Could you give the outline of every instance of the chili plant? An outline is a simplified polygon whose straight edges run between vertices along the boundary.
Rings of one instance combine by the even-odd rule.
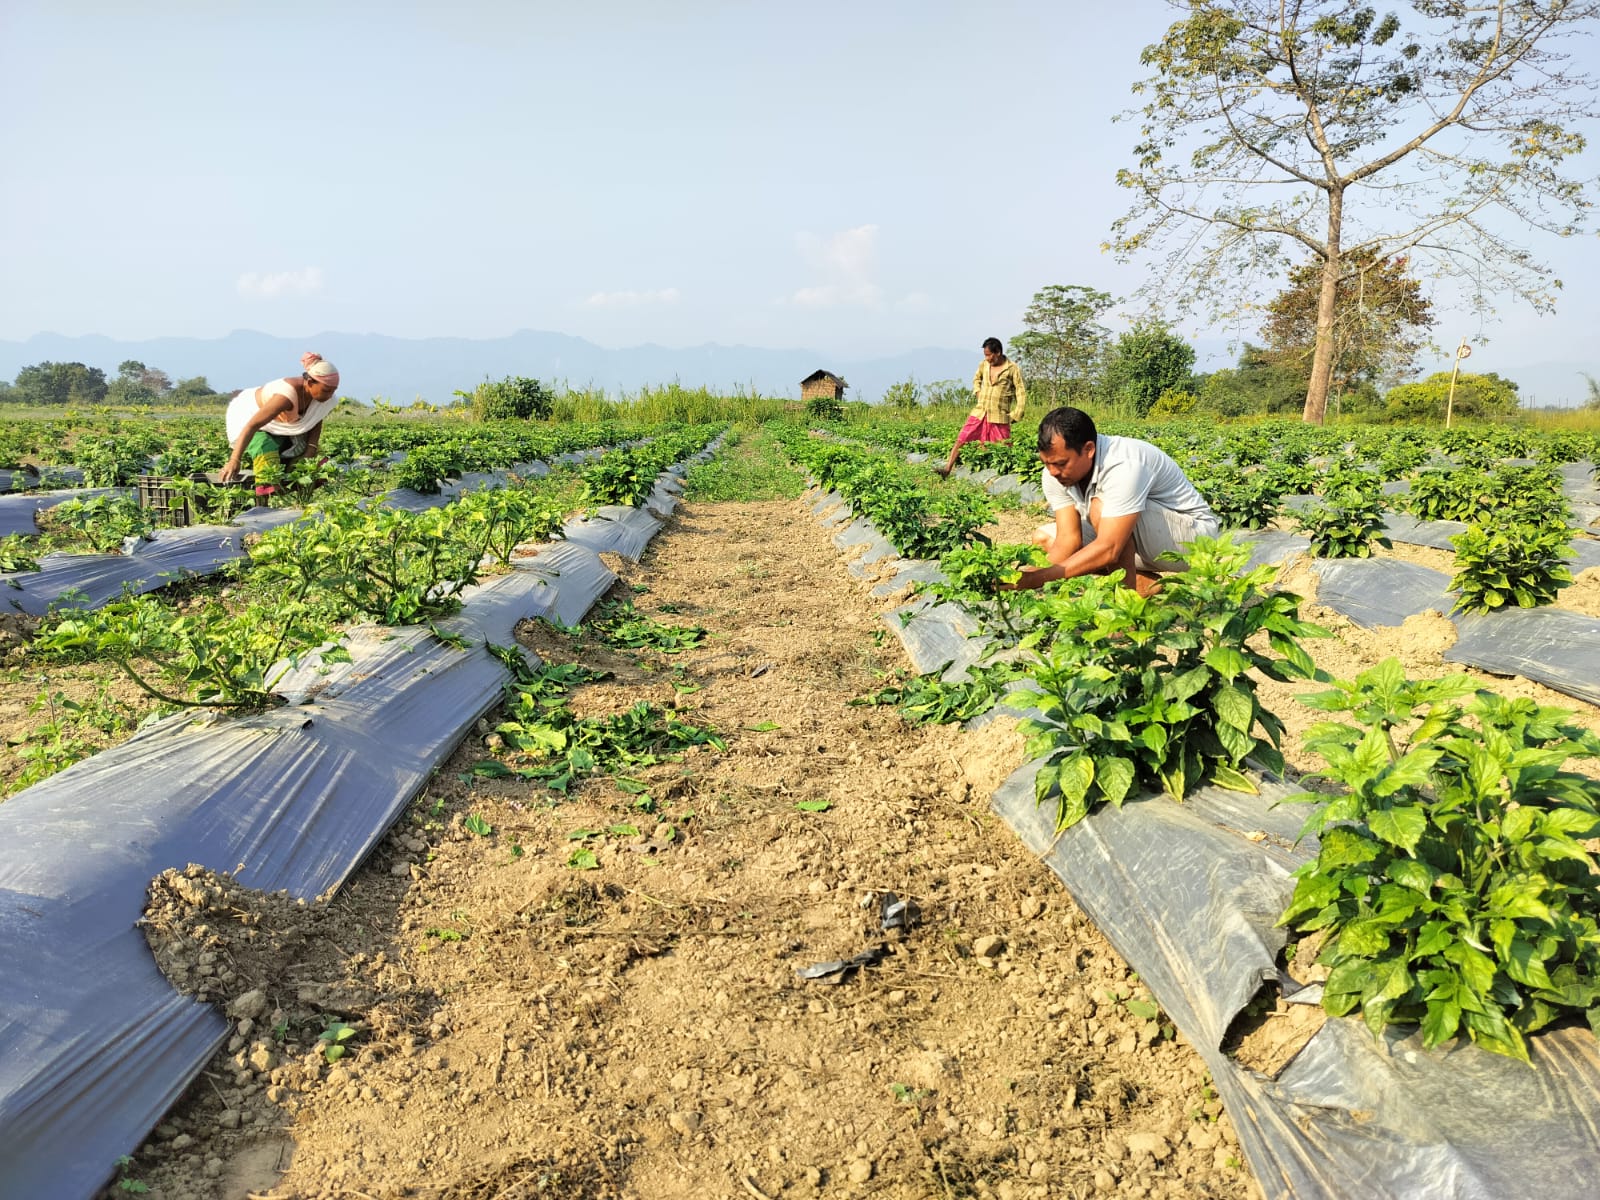
[[[1323,499],[1296,517],[1296,527],[1310,538],[1312,553],[1319,557],[1334,558],[1371,557],[1374,543],[1387,548],[1393,544],[1381,532],[1384,528],[1382,495],[1363,487],[1343,485],[1328,493]]]
[[[409,624],[451,613],[460,606],[460,593],[476,579],[484,543],[459,537],[452,506],[413,513],[372,504],[364,507],[352,501],[336,500],[309,510],[305,519],[269,532],[250,551],[254,579],[312,599],[335,621],[363,615],[387,625]]]
[[[1352,681],[1301,699],[1313,708],[1352,716],[1356,724],[1329,720],[1311,728],[1304,743],[1328,764],[1318,775],[1340,789],[1292,797],[1317,806],[1302,832],[1320,835],[1318,857],[1298,870],[1294,896],[1278,923],[1306,932],[1327,931],[1318,962],[1329,968],[1322,1004],[1334,1016],[1360,1011],[1375,1036],[1388,1025],[1418,1023],[1429,1048],[1462,1033],[1486,1049],[1529,1062],[1525,1035],[1575,1011],[1600,1033],[1600,870],[1584,841],[1600,832],[1600,783],[1562,768],[1569,758],[1600,756],[1600,738],[1565,721],[1568,712],[1479,690],[1466,676],[1411,682],[1397,660],[1390,659]]]
[[[560,536],[569,508],[562,498],[545,491],[515,487],[478,490],[469,494],[452,506],[460,534],[482,548],[482,554],[503,565],[508,564],[517,547],[525,543],[547,541]]]
[[[35,552],[37,548],[36,543],[19,535],[7,535],[0,538],[0,573],[6,573],[36,571],[39,567]]]
[[[64,530],[76,535],[72,540],[87,543],[97,553],[120,552],[125,539],[131,537],[148,538],[154,531],[155,526],[150,512],[141,508],[133,497],[120,494],[104,494],[83,499],[70,500],[43,511],[41,523],[49,532]]]
[[[1315,666],[1298,640],[1327,632],[1299,618],[1300,597],[1270,590],[1273,567],[1242,571],[1250,554],[1225,535],[1221,539],[1198,538],[1188,552],[1188,570],[1165,578],[1160,592],[1148,598],[1120,585],[1120,575],[1085,578],[1075,588],[1050,593],[1054,606],[1043,618],[1059,624],[1060,633],[1034,669],[1044,719],[1022,722],[1030,756],[1047,758],[1036,779],[1036,797],[1041,803],[1058,788],[1057,828],[1072,826],[1102,800],[1119,806],[1137,785],[1157,787],[1178,800],[1206,782],[1251,793],[1258,790],[1243,768],[1248,757],[1281,774],[1281,721],[1258,702],[1251,668],[1275,679],[1315,678]],[[1263,634],[1272,652],[1255,648]]]
[[[1271,473],[1263,471],[1245,471],[1226,466],[1218,469],[1200,489],[1223,526],[1261,530],[1277,515],[1281,494],[1278,484]]]
[[[268,705],[275,681],[307,651],[323,645],[322,662],[350,661],[342,645],[326,646],[333,640],[329,630],[300,598],[254,605],[234,614],[215,601],[183,613],[151,596],[129,597],[89,612],[71,611],[33,642],[36,653],[64,655],[89,654],[112,660],[142,691],[162,702],[176,705],[251,708]]]
[[[638,506],[649,497],[659,472],[645,457],[628,450],[612,450],[583,468],[584,503],[590,507],[606,505]]]
[[[1452,520],[1471,521],[1485,508],[1484,498],[1489,486],[1489,479],[1481,470],[1460,468],[1455,470],[1424,470],[1412,478],[1405,506],[1420,520]]]
[[[1490,612],[1512,604],[1528,609],[1552,603],[1559,588],[1574,581],[1567,563],[1576,557],[1565,525],[1516,524],[1506,527],[1474,524],[1449,540],[1455,548],[1454,571],[1449,588],[1459,594],[1453,611]]]
[[[1047,565],[1045,552],[1037,546],[1022,544],[980,545],[952,549],[939,560],[944,581],[917,584],[914,591],[960,606],[974,615],[1002,646],[1032,645],[1047,639],[1052,627],[1036,620],[1034,615],[1042,598],[1037,591],[1001,590],[1001,584],[1016,584],[1023,568]]]

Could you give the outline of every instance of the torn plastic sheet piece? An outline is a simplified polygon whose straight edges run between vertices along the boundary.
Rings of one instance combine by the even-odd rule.
[[[858,578],[865,578],[868,574],[877,575],[881,568],[875,566],[884,560],[898,558],[898,551],[875,528],[868,520],[859,519],[834,535],[833,541],[837,548],[848,551],[858,546],[866,548],[846,564],[848,572]]]
[[[883,932],[907,932],[916,925],[920,918],[920,908],[914,900],[908,899],[901,900],[895,892],[886,892],[880,898],[880,927]]]
[[[841,984],[848,976],[859,968],[878,965],[886,956],[888,952],[886,945],[878,945],[844,960],[821,962],[796,970],[796,975],[805,980],[820,980],[833,984]]]
[[[443,507],[454,502],[455,497],[446,494],[428,495],[417,492],[409,488],[397,488],[381,495],[380,502],[382,506],[410,512],[420,512],[430,509]]]
[[[946,578],[936,563],[926,560],[897,559],[892,565],[893,575],[872,589],[870,594],[876,598],[883,598],[900,591],[912,582],[940,582]]]
[[[1139,969],[1162,1004],[1191,1038],[1220,1045],[1229,1025],[1265,982],[1279,982],[1276,958],[1288,938],[1274,923],[1294,891],[1290,865],[1267,858],[1257,846],[1228,827],[1229,819],[1291,841],[1306,814],[1270,806],[1299,789],[1263,783],[1263,796],[1233,796],[1221,819],[1203,803],[1212,789],[1203,789],[1180,805],[1161,795],[1131,799],[1120,808],[1106,806],[1059,835],[1055,828],[1055,800],[1035,803],[1034,782],[1038,759],[1012,775],[994,796],[991,805],[1065,883],[1083,909],[1115,945],[1146,942]],[[1242,815],[1237,802],[1251,802]]]
[[[813,512],[820,518],[825,529],[847,524],[856,519],[849,505],[838,493],[832,492],[820,493],[812,505]]]
[[[568,522],[562,534],[569,541],[596,551],[617,553],[636,563],[664,521],[648,509],[612,505],[599,507],[592,517],[578,518]]]
[[[37,471],[28,467],[17,469],[6,469],[0,470],[0,494],[6,494],[16,490],[21,490],[38,486],[40,477]]]
[[[1390,512],[1384,514],[1386,536],[1393,541],[1411,545],[1419,545],[1453,552],[1454,548],[1449,539],[1465,531],[1468,525],[1460,522],[1437,520],[1422,521],[1403,513]]]
[[[1026,479],[1017,475],[1000,475],[985,486],[986,490],[995,495],[1013,494],[1026,503],[1039,502],[1043,500],[1043,493],[1041,485],[1037,479]]]
[[[1600,504],[1600,484],[1595,475],[1595,464],[1588,460],[1560,465],[1557,469],[1563,480],[1562,487],[1563,493],[1570,501],[1593,504]]]

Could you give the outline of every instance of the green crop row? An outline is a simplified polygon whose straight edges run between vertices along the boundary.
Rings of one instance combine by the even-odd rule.
[[[967,544],[994,515],[993,503],[981,489],[962,483],[935,483],[926,470],[914,470],[894,455],[876,452],[854,444],[816,437],[803,428],[791,427],[777,436],[790,458],[811,473],[824,488],[837,491],[860,514],[870,519],[882,535],[903,555],[910,558],[934,558]]]

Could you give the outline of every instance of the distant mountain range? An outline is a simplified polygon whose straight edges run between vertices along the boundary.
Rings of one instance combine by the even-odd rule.
[[[929,348],[881,358],[856,359],[813,351],[713,345],[676,349],[650,345],[609,350],[579,337],[525,330],[503,338],[479,340],[452,338],[407,339],[378,335],[327,333],[293,339],[237,330],[219,339],[167,338],[124,342],[97,335],[70,337],[42,332],[23,341],[0,341],[0,379],[12,380],[20,368],[43,361],[79,361],[115,377],[119,363],[133,358],[165,372],[174,380],[202,375],[219,391],[235,390],[298,370],[299,354],[311,348],[336,364],[342,373],[342,391],[356,398],[408,404],[419,397],[434,403],[450,402],[456,389],[469,391],[482,379],[519,375],[618,393],[672,382],[724,392],[740,388],[771,396],[799,398],[800,380],[821,368],[847,380],[846,399],[878,399],[889,385],[913,375],[922,383],[952,378],[969,381],[981,357],[977,351]]]
[[[878,400],[889,385],[913,376],[922,383],[951,379],[969,381],[980,357],[976,351],[929,347],[872,359],[831,356],[817,351],[712,345],[674,349],[649,344],[610,350],[575,336],[527,330],[497,339],[409,338],[331,332],[293,339],[240,330],[218,339],[169,338],[124,342],[97,335],[70,337],[45,332],[21,341],[0,341],[0,379],[11,380],[22,367],[43,361],[80,361],[114,376],[120,363],[131,358],[165,371],[173,380],[202,375],[218,390],[231,391],[291,373],[304,349],[314,349],[340,366],[344,392],[356,398],[408,404],[418,397],[434,403],[448,403],[456,390],[470,390],[484,378],[524,375],[577,388],[596,387],[613,395],[672,382],[729,393],[739,387],[771,396],[798,398],[800,380],[820,368],[844,377],[849,384],[846,399]],[[1517,382],[1525,405],[1577,406],[1589,397],[1583,372],[1600,374],[1600,364],[1550,361],[1510,367],[1485,361],[1480,366]],[[1223,341],[1201,338],[1197,343],[1201,371],[1229,365],[1236,356]]]

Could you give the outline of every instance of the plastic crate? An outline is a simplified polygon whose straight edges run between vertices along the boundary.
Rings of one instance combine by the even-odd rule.
[[[183,527],[194,523],[198,515],[190,501],[174,485],[172,477],[149,475],[139,475],[136,480],[139,508],[152,512],[157,525]],[[205,473],[194,472],[187,477],[192,481],[205,481]]]

